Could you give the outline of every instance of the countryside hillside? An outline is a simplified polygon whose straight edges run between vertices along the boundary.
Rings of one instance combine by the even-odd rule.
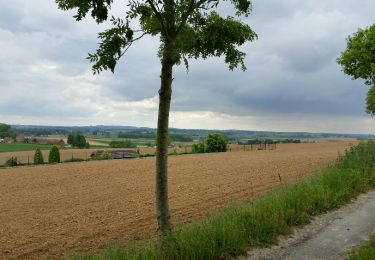
[[[375,260],[375,45],[374,0],[342,0],[338,1],[312,0],[297,1],[261,0],[17,0],[0,2],[0,260],[170,260],[366,259]]]

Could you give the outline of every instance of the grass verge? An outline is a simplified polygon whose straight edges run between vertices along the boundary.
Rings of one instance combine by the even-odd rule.
[[[370,240],[368,244],[360,248],[351,254],[350,255],[348,258],[348,260],[371,260],[375,259],[375,234],[373,234],[370,238]]]
[[[375,142],[369,142],[360,144],[347,150],[344,155],[339,156],[336,165],[303,180],[293,185],[283,187],[244,204],[232,206],[222,210],[202,220],[176,227],[174,231],[167,237],[163,249],[155,242],[151,242],[145,246],[113,246],[98,254],[94,254],[71,257],[75,259],[218,259],[245,254],[249,246],[261,246],[276,243],[278,235],[284,235],[291,232],[291,227],[309,223],[310,217],[337,208],[353,199],[359,194],[375,187]]]

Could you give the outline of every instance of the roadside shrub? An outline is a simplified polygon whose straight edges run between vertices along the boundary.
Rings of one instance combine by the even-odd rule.
[[[346,150],[344,155],[339,156],[337,163],[338,167],[352,170],[357,169],[363,172],[370,172],[375,169],[375,141],[370,141],[366,143],[360,143],[356,146],[352,146]]]
[[[52,146],[52,148],[50,149],[48,161],[50,163],[60,163],[60,155],[59,148],[56,146]]]
[[[43,155],[40,149],[38,147],[35,151],[33,161],[35,162],[33,163],[37,165],[40,164],[44,164],[44,160]]]
[[[12,157],[8,159],[5,164],[6,166],[11,167],[18,166],[22,164],[20,163],[22,162],[18,161],[17,157]]]

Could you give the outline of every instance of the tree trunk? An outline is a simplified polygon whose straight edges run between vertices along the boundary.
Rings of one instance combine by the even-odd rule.
[[[163,244],[165,236],[171,231],[170,214],[168,202],[168,140],[169,118],[170,105],[172,90],[172,77],[173,61],[170,57],[170,46],[166,43],[162,59],[161,82],[161,86],[159,92],[159,107],[158,118],[157,135],[156,166],[156,197],[157,219],[157,229],[160,242]]]

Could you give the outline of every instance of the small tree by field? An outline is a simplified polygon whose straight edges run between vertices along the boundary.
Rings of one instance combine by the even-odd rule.
[[[35,151],[33,161],[35,162],[33,163],[37,165],[40,164],[44,164],[44,160],[43,155],[40,149],[38,147]]]
[[[226,152],[227,150],[228,141],[227,140],[223,134],[209,134],[207,138],[205,143],[207,153],[208,152]]]
[[[11,126],[7,124],[1,123],[0,124],[0,138],[10,137],[15,138],[16,136],[16,134],[11,130]]]
[[[371,86],[366,98],[366,112],[374,116],[375,114],[375,24],[365,29],[360,29],[355,33],[347,38],[347,47],[345,51],[341,53],[341,56],[337,60],[338,64],[342,65],[343,72],[348,75],[352,76],[353,79],[357,79],[359,78],[365,80],[365,84]]]
[[[248,25],[243,23],[239,18],[250,15],[252,3],[248,0],[235,0],[227,1],[234,6],[234,16],[223,17],[216,11],[220,0],[130,0],[123,3],[126,8],[121,18],[110,17],[111,28],[99,34],[100,43],[97,51],[87,57],[93,64],[92,68],[95,74],[105,70],[110,70],[114,72],[117,62],[126,52],[133,43],[146,35],[155,36],[160,39],[160,46],[158,54],[161,62],[161,70],[159,96],[159,107],[157,128],[156,173],[156,196],[157,228],[160,241],[169,233],[171,229],[168,199],[168,184],[167,180],[169,116],[172,92],[173,67],[182,63],[188,68],[188,59],[192,59],[224,56],[230,70],[239,66],[245,71],[244,59],[246,54],[237,48],[245,43],[255,40],[257,36]],[[64,10],[78,9],[74,19],[80,21],[89,13],[99,24],[109,19],[109,10],[113,5],[114,0],[56,0],[58,7]],[[137,22],[139,26],[134,27]]]
[[[18,159],[17,157],[12,157],[8,159],[5,163],[6,166],[12,167],[21,165],[21,163]]]
[[[192,147],[192,152],[195,153],[201,153],[222,152],[226,152],[227,150],[228,141],[227,140],[223,134],[209,134],[206,138],[202,138],[198,144],[193,144]]]
[[[81,134],[75,133],[71,133],[73,134],[69,134],[67,139],[67,143],[73,146],[73,147],[82,148],[89,148],[90,145],[89,144],[86,140],[85,136]]]
[[[52,146],[49,153],[48,162],[51,163],[60,163],[60,155],[59,148],[56,146]]]

